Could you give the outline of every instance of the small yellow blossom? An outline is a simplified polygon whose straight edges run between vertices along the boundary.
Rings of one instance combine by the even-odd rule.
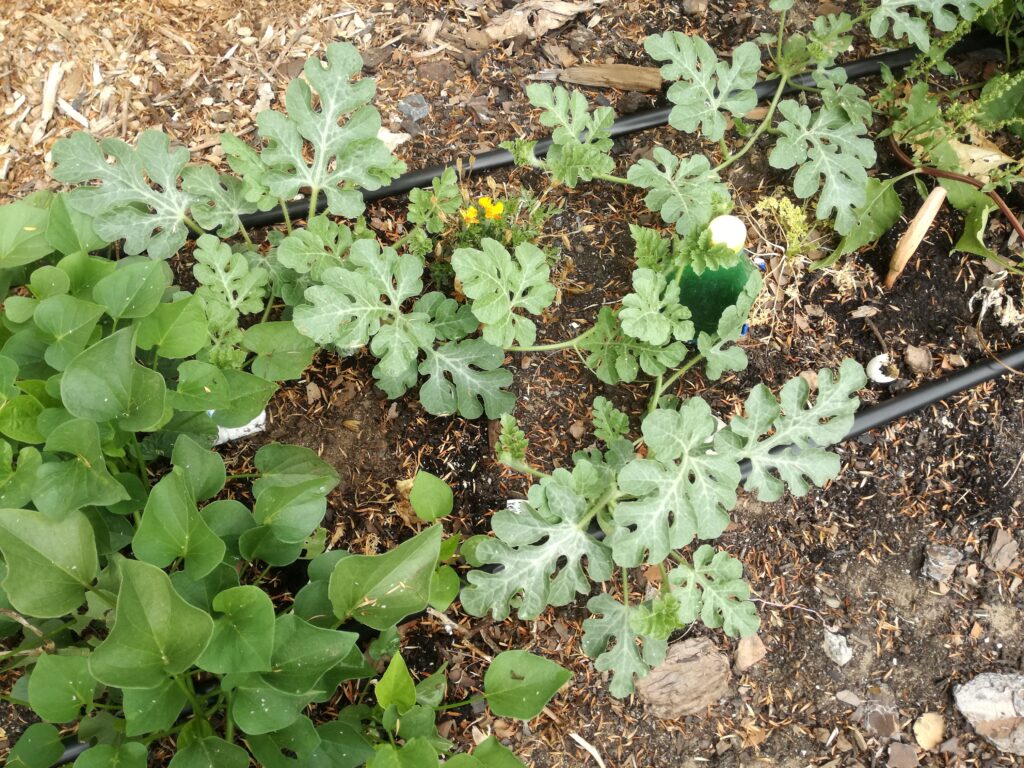
[[[489,197],[481,197],[478,201],[480,206],[484,209],[486,219],[496,220],[501,218],[504,208],[503,202],[499,201],[495,202]]]
[[[471,206],[471,207],[464,209],[460,211],[463,220],[466,225],[471,226],[478,223],[479,219],[479,210],[475,207]]]

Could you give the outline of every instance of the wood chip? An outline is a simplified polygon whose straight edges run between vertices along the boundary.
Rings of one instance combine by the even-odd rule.
[[[637,66],[626,64],[607,64],[599,65],[574,66],[564,70],[558,77],[562,82],[595,87],[612,88],[629,91],[660,91],[663,82],[658,68]]]

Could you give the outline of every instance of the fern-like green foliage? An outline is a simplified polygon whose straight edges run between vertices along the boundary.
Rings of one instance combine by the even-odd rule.
[[[501,620],[515,609],[523,619],[536,617],[548,605],[561,605],[590,589],[590,581],[604,581],[614,565],[626,568],[668,562],[670,594],[640,605],[627,605],[604,593],[587,603],[593,616],[585,621],[584,649],[597,660],[597,669],[613,672],[612,692],[622,697],[632,692],[634,682],[662,659],[668,634],[699,619],[736,637],[754,633],[759,623],[738,560],[705,544],[698,547],[689,560],[680,552],[695,541],[718,538],[725,529],[743,479],[740,464],[748,461],[752,469],[745,486],[763,500],[776,500],[787,487],[798,495],[827,482],[839,472],[839,458],[824,449],[848,433],[858,402],[855,393],[867,380],[860,365],[847,359],[836,374],[821,370],[817,398],[812,401],[806,382],[799,377],[786,383],[777,401],[766,387],[756,386],[739,414],[723,427],[704,400],[693,397],[672,408],[658,407],[640,425],[647,456],[636,456],[629,441],[624,439],[624,414],[613,416],[608,402],[595,403],[595,422],[609,450],[577,454],[572,472],[560,468],[531,487],[526,505],[494,514],[494,537],[476,548],[478,559],[495,567],[488,571],[470,571],[462,596],[463,606],[473,615],[488,613]],[[590,534],[589,525],[596,520],[610,534],[600,541]]]
[[[585,97],[578,92],[570,92],[560,86],[554,88],[542,83],[534,83],[527,87],[526,92],[531,104],[544,110],[539,119],[542,125],[552,128],[552,145],[541,165],[547,169],[556,181],[570,187],[575,187],[581,181],[588,181],[598,176],[610,174],[614,168],[614,162],[609,153],[612,145],[609,130],[615,118],[613,110],[607,107],[599,107],[591,112]],[[514,142],[501,145],[512,151],[517,163],[523,165],[539,165],[533,153],[534,143]]]
[[[332,214],[354,218],[363,211],[364,205],[360,189],[375,190],[405,172],[405,164],[394,157],[378,136],[381,125],[379,112],[369,104],[375,92],[375,82],[369,79],[355,79],[362,69],[362,57],[352,45],[336,43],[326,46],[326,61],[309,59],[304,66],[305,79],[291,80],[284,97],[287,114],[267,109],[256,117],[261,137],[269,143],[260,154],[266,170],[261,173],[269,194],[281,199],[291,199],[303,188],[315,196],[320,190],[326,194],[328,209]],[[311,161],[306,159],[307,145],[311,152]],[[319,105],[314,108],[314,89]]]
[[[699,37],[687,36],[677,31],[647,37],[643,46],[654,60],[670,62],[661,67],[662,77],[668,81],[674,81],[667,94],[674,105],[669,118],[670,126],[692,134],[700,128],[707,140],[718,141],[725,135],[727,116],[740,117],[750,111],[758,102],[754,87],[761,64],[758,46],[751,42],[743,43],[733,51],[731,64],[720,60],[708,43]]]
[[[994,0],[879,0],[870,17],[869,27],[873,36],[880,38],[888,34],[897,39],[906,38],[926,54],[932,47],[930,25],[942,32],[952,31],[961,19],[971,21],[977,18],[986,10],[994,5]]]

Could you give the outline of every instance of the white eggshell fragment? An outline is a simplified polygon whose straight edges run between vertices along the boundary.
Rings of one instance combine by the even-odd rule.
[[[888,354],[883,353],[872,358],[868,363],[866,367],[866,372],[869,379],[873,382],[882,384],[894,382],[896,378],[889,376],[886,371],[890,365],[890,358]]]

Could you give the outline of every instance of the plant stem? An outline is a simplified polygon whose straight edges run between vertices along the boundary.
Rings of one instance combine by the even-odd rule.
[[[525,462],[515,460],[513,461],[503,462],[507,466],[514,471],[539,479],[549,477],[548,474],[536,469]]]
[[[315,217],[317,210],[317,205],[319,193],[319,189],[315,188],[311,189],[309,209],[307,219],[307,227],[310,220],[311,220]]]
[[[788,81],[788,75],[780,74],[778,85],[767,112],[761,123],[742,148],[724,160],[712,170],[718,174],[743,157],[749,152],[763,133],[770,128],[770,124],[778,105],[785,87]]]
[[[235,726],[231,712],[233,697],[233,692],[230,691],[225,694],[225,739],[229,744],[233,744],[234,740],[234,732]]]
[[[626,607],[628,607],[630,603],[630,589],[628,571],[626,568],[621,568],[621,576],[623,595],[623,602]]]
[[[666,380],[660,374],[656,380],[654,390],[648,404],[647,414],[651,413],[655,410],[662,395],[668,388],[698,362],[704,358],[704,354],[699,352],[693,356],[681,367]]]
[[[260,320],[261,324],[267,322],[268,319],[273,307],[274,300],[277,294],[276,287],[276,282],[272,286],[264,311]]]
[[[227,475],[226,479],[229,480],[252,479],[260,477],[262,473],[239,473],[235,474],[231,474]]]
[[[191,231],[197,235],[207,234],[205,230],[198,226],[190,217],[186,216],[182,219],[186,225]]]
[[[611,182],[621,184],[621,185],[632,186],[632,183],[627,178],[613,175],[598,174],[593,177],[596,180]]]
[[[132,433],[131,447],[133,455],[135,459],[139,476],[144,486],[148,487],[149,484],[148,471],[142,454],[141,447],[135,434]]]
[[[240,225],[240,232],[245,242],[249,245],[254,247],[254,244],[246,230],[245,227]]]
[[[552,343],[528,346],[511,346],[505,349],[511,352],[532,352],[551,351],[569,348],[575,348],[585,338],[596,330],[592,327],[578,336],[565,341]]]
[[[433,708],[435,712],[440,712],[463,707],[478,701],[486,700],[484,695],[478,695],[464,700],[444,705],[440,705]]]
[[[292,229],[292,225],[287,203],[282,197],[279,202],[283,215],[283,219],[285,224],[287,233],[291,235]]]
[[[191,705],[195,717],[202,718],[205,714],[204,709],[198,696],[197,696],[191,683],[191,679],[180,675],[172,677],[181,689],[182,689]]]

